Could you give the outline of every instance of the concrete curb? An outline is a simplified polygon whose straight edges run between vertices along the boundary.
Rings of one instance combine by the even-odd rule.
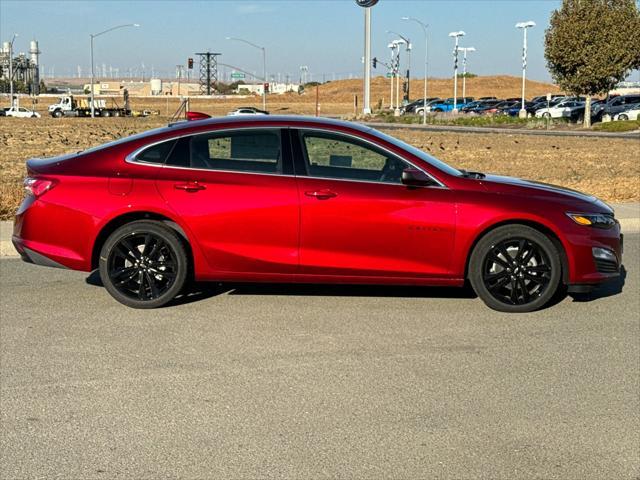
[[[623,234],[629,234],[640,233],[640,203],[628,203],[624,204],[612,205],[615,209],[620,222]],[[14,247],[11,241],[11,236],[13,228],[12,222],[3,220],[0,224],[0,258],[14,258],[19,256]]]

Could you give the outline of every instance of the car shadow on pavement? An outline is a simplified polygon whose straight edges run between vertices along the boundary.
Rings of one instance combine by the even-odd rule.
[[[617,295],[621,293],[625,284],[627,272],[624,266],[621,266],[620,270],[620,274],[618,277],[600,285],[592,291],[588,293],[574,293],[570,295],[574,302],[588,302],[607,297]]]
[[[339,297],[374,297],[417,298],[445,298],[472,299],[478,297],[468,284],[463,287],[443,287],[379,285],[323,284],[305,284],[241,283],[195,282],[188,286],[185,291],[171,302],[169,306],[176,306],[195,302],[223,294],[254,296],[262,295],[281,296],[316,296]],[[86,283],[93,286],[103,287],[99,273],[96,269],[87,276]]]

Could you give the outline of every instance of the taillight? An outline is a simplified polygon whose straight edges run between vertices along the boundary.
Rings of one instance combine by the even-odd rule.
[[[26,177],[24,181],[24,186],[27,194],[32,195],[37,198],[41,196],[49,190],[54,187],[54,182],[51,180],[29,177]]]

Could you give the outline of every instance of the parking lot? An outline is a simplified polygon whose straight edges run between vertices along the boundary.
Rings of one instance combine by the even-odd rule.
[[[640,473],[640,410],[638,369],[640,324],[640,235],[626,237],[625,278],[585,298],[567,298],[556,306],[534,314],[510,315],[492,312],[466,290],[371,287],[229,286],[206,285],[179,305],[155,311],[130,310],[114,302],[98,283],[95,275],[32,266],[15,259],[0,259],[1,320],[1,478],[445,478],[636,478]]]

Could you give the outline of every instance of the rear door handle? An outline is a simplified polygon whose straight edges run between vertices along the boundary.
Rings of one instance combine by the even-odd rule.
[[[203,185],[197,182],[188,182],[186,183],[180,183],[174,184],[174,188],[177,189],[186,191],[191,193],[206,189],[206,186]]]
[[[305,194],[307,196],[314,197],[318,199],[323,200],[335,197],[338,195],[334,192],[328,189],[320,189],[322,190],[314,191],[306,191]]]

